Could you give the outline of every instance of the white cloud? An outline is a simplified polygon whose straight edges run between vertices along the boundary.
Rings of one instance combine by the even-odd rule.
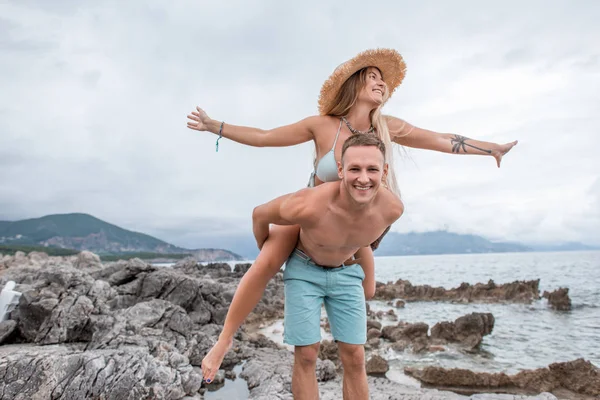
[[[485,3],[470,1],[428,3],[382,2],[372,5],[357,1],[324,5],[314,1],[291,3],[271,1],[213,3],[186,1],[173,3],[154,1],[85,3],[70,1],[20,1],[0,5],[0,181],[0,218],[15,219],[57,212],[85,211],[114,223],[192,246],[195,237],[224,233],[248,232],[253,206],[306,185],[311,167],[313,145],[257,150],[224,140],[215,154],[215,135],[187,130],[185,117],[198,103],[213,117],[234,124],[268,128],[291,123],[315,113],[320,84],[339,63],[368,47],[393,47],[401,51],[409,66],[405,81],[384,110],[424,128],[498,142],[521,141],[497,169],[492,158],[448,155],[410,149],[410,159],[396,163],[408,210],[394,228],[402,231],[447,228],[454,231],[484,234],[495,239],[533,241],[566,239],[600,244],[598,129],[600,122],[600,51],[599,4],[579,1],[577,8],[565,2]]]

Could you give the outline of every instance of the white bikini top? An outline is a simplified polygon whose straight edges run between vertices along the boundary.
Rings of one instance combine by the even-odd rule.
[[[318,178],[323,182],[331,182],[339,180],[337,162],[335,158],[335,151],[336,145],[342,125],[342,121],[340,119],[340,125],[336,134],[334,142],[331,150],[327,153],[318,161],[315,173]]]

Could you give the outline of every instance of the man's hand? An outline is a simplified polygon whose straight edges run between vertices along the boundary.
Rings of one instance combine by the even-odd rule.
[[[518,142],[519,141],[515,141],[513,142],[501,145],[500,144],[498,149],[492,151],[492,156],[496,159],[498,168],[499,168],[501,163],[502,157],[510,151]]]

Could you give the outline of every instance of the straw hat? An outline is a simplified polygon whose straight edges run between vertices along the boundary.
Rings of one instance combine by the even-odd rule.
[[[319,96],[318,105],[319,114],[324,115],[326,110],[330,109],[338,92],[341,88],[344,82],[355,72],[363,68],[372,66],[378,68],[382,73],[384,82],[387,84],[389,92],[388,99],[401,83],[405,76],[406,70],[406,66],[402,57],[396,50],[390,49],[374,49],[364,51],[337,67],[328,79],[324,82]]]

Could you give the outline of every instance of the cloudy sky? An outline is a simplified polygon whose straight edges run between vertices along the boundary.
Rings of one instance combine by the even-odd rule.
[[[399,150],[396,165],[407,211],[392,229],[401,232],[446,229],[456,232],[480,234],[494,240],[534,242],[578,241],[600,245],[600,3],[596,1],[461,1],[387,2],[331,1],[143,1],[17,0],[0,3],[0,220],[31,218],[53,213],[84,212],[129,229],[145,232],[181,246],[198,247],[217,244],[220,237],[250,234],[252,207],[305,186],[311,172],[312,143],[288,148],[250,148],[223,139],[216,154],[215,135],[186,129],[186,115],[198,104],[214,118],[235,124],[271,128],[315,115],[320,86],[338,64],[367,48],[392,47],[402,53],[408,67],[406,79],[383,110],[421,127],[499,143],[520,140],[498,169],[492,157],[451,155],[416,149]]]

